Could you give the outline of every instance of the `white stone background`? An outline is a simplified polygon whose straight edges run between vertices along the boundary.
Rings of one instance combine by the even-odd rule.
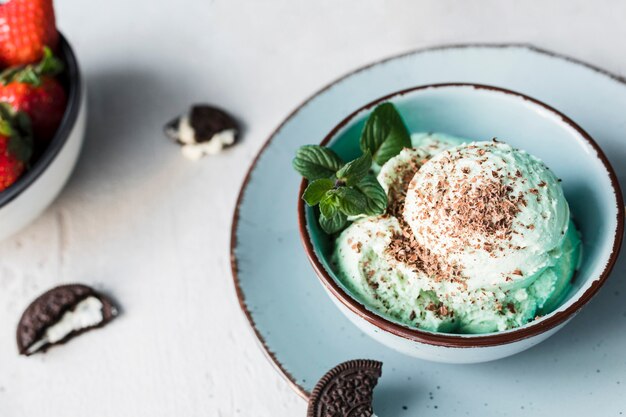
[[[68,187],[39,220],[14,237],[0,243],[0,417],[59,416],[219,416],[292,417],[305,415],[306,404],[288,386],[263,356],[240,311],[233,288],[229,264],[230,223],[238,190],[249,164],[264,141],[290,111],[318,89],[347,72],[381,58],[425,46],[467,42],[526,42],[593,63],[617,74],[625,75],[626,2],[615,0],[476,0],[401,1],[397,0],[181,0],[165,2],[150,0],[56,0],[58,24],[74,46],[88,84],[90,110],[85,147]],[[112,294],[122,306],[123,315],[109,327],[77,339],[45,355],[18,358],[14,339],[15,325],[24,307],[39,293],[61,282],[87,282]],[[244,142],[222,155],[194,163],[183,159],[161,133],[163,123],[192,102],[208,101],[225,107],[245,122]]]

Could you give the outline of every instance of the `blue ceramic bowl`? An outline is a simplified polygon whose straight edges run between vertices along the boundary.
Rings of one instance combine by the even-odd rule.
[[[322,142],[348,161],[360,154],[359,137],[371,110],[381,102],[390,101],[398,108],[411,132],[440,132],[476,140],[490,140],[495,137],[542,159],[560,179],[575,222],[582,234],[583,256],[571,290],[560,307],[552,313],[514,330],[480,335],[461,335],[430,332],[408,327],[380,314],[360,302],[340,280],[329,265],[334,241],[319,228],[316,211],[299,202],[300,232],[307,254],[330,297],[353,322],[372,337],[397,350],[424,359],[456,363],[479,362],[505,357],[529,348],[553,334],[577,313],[597,292],[608,276],[618,256],[624,228],[624,210],[622,196],[615,174],[607,159],[593,139],[571,120],[554,109],[534,99],[511,91],[483,85],[459,84],[443,84],[412,88],[385,96],[357,110],[341,122]],[[303,181],[300,195],[307,184]]]

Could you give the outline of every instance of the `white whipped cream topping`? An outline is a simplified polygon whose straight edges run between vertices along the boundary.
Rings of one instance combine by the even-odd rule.
[[[66,312],[58,322],[48,328],[41,339],[40,339],[28,348],[27,353],[31,354],[37,351],[43,346],[59,342],[72,332],[94,326],[102,322],[103,318],[103,304],[97,297],[91,296],[78,303],[73,310]]]
[[[228,129],[215,134],[209,141],[199,143],[195,141],[195,132],[190,123],[188,116],[183,116],[180,120],[178,129],[179,141],[183,143],[182,150],[183,155],[189,159],[196,160],[201,158],[206,155],[214,155],[219,153],[227,146],[232,145],[235,141],[236,130],[232,129]]]

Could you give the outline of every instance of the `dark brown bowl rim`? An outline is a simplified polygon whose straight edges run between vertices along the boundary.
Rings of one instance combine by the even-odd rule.
[[[316,255],[306,225],[305,205],[302,199],[298,198],[298,221],[301,240],[308,258],[321,282],[329,292],[353,313],[382,330],[405,339],[425,344],[444,347],[464,348],[487,347],[508,344],[539,335],[564,323],[588,303],[603,285],[610,273],[618,257],[624,231],[624,208],[621,190],[612,166],[599,146],[589,134],[568,117],[552,107],[527,95],[507,89],[482,84],[464,83],[442,83],[416,86],[389,94],[374,100],[354,111],[333,128],[329,134],[321,141],[320,145],[325,145],[346,125],[358,114],[384,101],[420,90],[455,87],[471,87],[478,90],[489,90],[517,97],[539,106],[555,115],[572,128],[596,151],[607,172],[615,195],[617,208],[617,225],[614,237],[612,250],[605,268],[601,274],[581,296],[567,308],[546,318],[521,328],[503,332],[484,335],[461,335],[429,332],[407,327],[391,321],[369,310],[362,304],[345,292],[328,273]],[[302,195],[307,185],[307,180],[302,179],[298,196]]]
[[[45,150],[28,171],[13,184],[5,190],[0,193],[0,209],[7,205],[21,194],[25,190],[29,187],[42,175],[56,158],[65,145],[75,125],[81,106],[83,88],[81,75],[76,57],[70,45],[64,36],[60,33],[59,40],[58,51],[65,65],[65,76],[68,81],[67,85],[68,89],[67,93],[68,99],[67,106],[61,123],[54,136]]]

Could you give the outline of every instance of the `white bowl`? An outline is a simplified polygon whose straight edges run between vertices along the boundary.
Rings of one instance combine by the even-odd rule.
[[[86,89],[80,73],[78,63],[70,46],[64,37],[60,36],[59,54],[66,66],[63,76],[67,87],[68,97],[67,108],[59,128],[48,146],[31,167],[18,181],[0,193],[0,240],[7,238],[25,227],[42,214],[45,209],[54,201],[66,183],[77,161],[85,134],[86,120]]]

